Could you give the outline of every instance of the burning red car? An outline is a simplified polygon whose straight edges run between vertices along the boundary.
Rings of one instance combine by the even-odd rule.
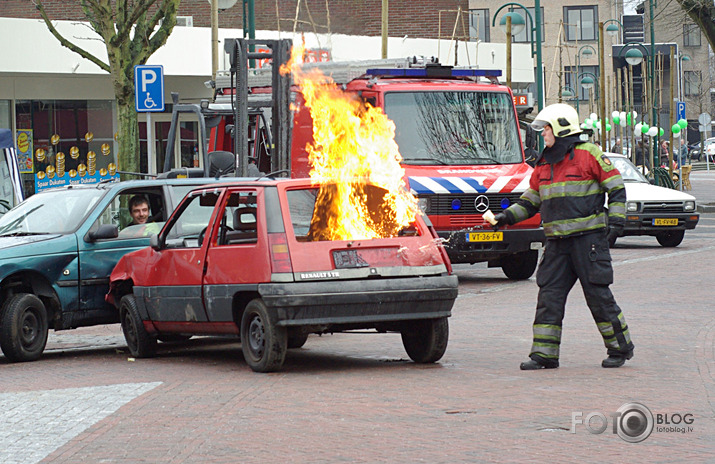
[[[457,279],[439,239],[421,215],[414,214],[409,224],[403,224],[390,206],[391,198],[382,187],[371,185],[352,185],[352,204],[339,204],[338,184],[314,185],[308,180],[244,180],[196,189],[187,195],[158,236],[152,237],[152,246],[123,256],[112,273],[108,300],[119,308],[121,323],[130,352],[137,357],[153,356],[158,340],[201,334],[239,334],[246,363],[256,372],[268,372],[281,368],[288,348],[302,347],[310,333],[328,333],[362,329],[400,333],[408,355],[416,362],[429,363],[441,359],[448,342],[448,318],[457,295]],[[343,228],[344,207],[356,208],[362,227]]]

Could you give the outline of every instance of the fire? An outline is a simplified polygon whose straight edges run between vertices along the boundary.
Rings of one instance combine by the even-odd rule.
[[[307,147],[312,167],[310,174],[312,181],[326,186],[319,192],[310,235],[315,240],[345,240],[378,238],[394,236],[403,228],[414,222],[417,209],[417,200],[407,189],[404,179],[404,170],[399,163],[402,159],[394,139],[395,126],[382,111],[339,89],[332,79],[316,69],[308,70],[301,69],[304,46],[293,48],[290,61],[280,70],[285,73],[291,72],[295,83],[299,85],[313,120],[313,144]]]

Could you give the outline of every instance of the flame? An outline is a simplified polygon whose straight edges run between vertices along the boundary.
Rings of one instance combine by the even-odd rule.
[[[300,88],[313,120],[313,143],[306,147],[312,167],[310,174],[311,180],[324,186],[319,193],[309,236],[314,240],[347,240],[391,237],[414,222],[418,209],[417,200],[406,187],[404,170],[400,164],[402,157],[394,140],[395,126],[380,109],[363,102],[358,98],[339,89],[332,79],[316,69],[306,70],[300,68],[305,45],[293,47],[290,61],[281,68],[282,73],[292,72],[293,80]]]

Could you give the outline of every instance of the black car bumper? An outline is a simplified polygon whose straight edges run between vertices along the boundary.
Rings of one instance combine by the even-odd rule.
[[[475,263],[499,259],[502,256],[526,251],[534,249],[532,244],[537,243],[545,244],[546,238],[542,228],[522,230],[518,229],[511,229],[503,230],[503,239],[496,241],[468,241],[469,234],[480,233],[492,233],[491,229],[484,230],[456,231],[452,232],[438,231],[438,235],[445,240],[445,248],[452,263]]]
[[[302,282],[261,284],[258,289],[265,304],[276,311],[279,326],[287,326],[344,324],[367,328],[376,323],[404,321],[422,319],[431,319],[450,316],[452,307],[457,296],[458,281],[456,275],[427,277],[344,281]]]
[[[689,213],[669,213],[660,215],[651,213],[647,214],[627,214],[624,231],[624,235],[655,235],[659,233],[675,230],[690,230],[695,228],[699,220],[699,212],[691,212]],[[656,225],[657,220],[660,222],[677,221],[677,224],[669,225]]]

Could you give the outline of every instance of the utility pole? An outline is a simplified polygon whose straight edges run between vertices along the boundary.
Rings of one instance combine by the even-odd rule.
[[[388,54],[388,6],[389,0],[382,0],[382,21],[381,19],[382,28],[381,32],[382,34],[382,58],[387,60]]]

